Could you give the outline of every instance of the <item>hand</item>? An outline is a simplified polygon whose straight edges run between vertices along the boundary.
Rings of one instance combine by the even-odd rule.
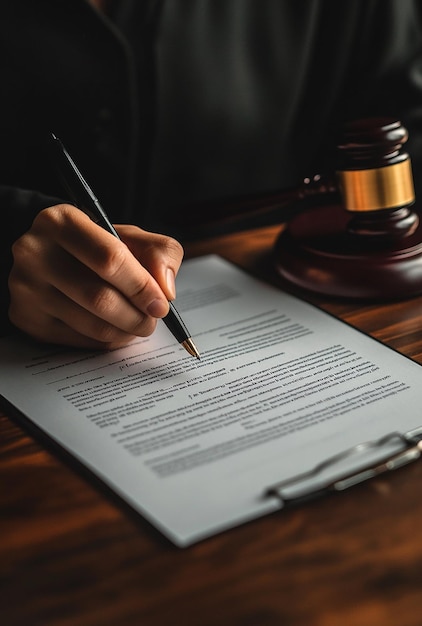
[[[14,262],[9,278],[10,304],[9,317],[14,325],[36,339],[42,341],[91,348],[113,348],[126,344],[135,336],[148,336],[154,331],[158,318],[164,317],[168,311],[168,301],[175,298],[175,278],[183,257],[183,249],[177,241],[167,236],[151,233],[129,225],[115,226],[121,241],[90,220],[82,211],[71,205],[64,204],[47,208],[39,213],[29,231],[16,241],[13,247]]]

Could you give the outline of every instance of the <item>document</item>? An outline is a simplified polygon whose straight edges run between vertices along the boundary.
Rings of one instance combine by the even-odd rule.
[[[82,463],[180,548],[283,507],[282,500],[267,493],[268,486],[307,470],[341,450],[392,431],[404,431],[419,427],[422,401],[422,371],[420,365],[312,305],[256,279],[221,258],[213,255],[185,261],[177,278],[177,308],[182,315],[202,356],[200,361],[189,356],[160,321],[151,338],[138,338],[124,348],[108,351],[89,351],[42,345],[23,338],[5,338],[0,341],[0,394],[29,420]]]

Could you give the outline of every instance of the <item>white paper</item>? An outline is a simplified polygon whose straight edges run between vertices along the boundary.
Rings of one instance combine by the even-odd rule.
[[[185,546],[220,531],[280,508],[280,500],[265,495],[268,486],[312,467],[325,458],[359,442],[396,430],[405,431],[420,426],[419,408],[422,404],[421,366],[317,308],[254,279],[217,256],[185,261],[177,278],[177,309],[184,319],[201,354],[200,361],[187,354],[161,322],[152,337],[137,340],[125,348],[106,352],[93,352],[46,347],[25,340],[3,339],[0,343],[0,393],[22,413],[89,468],[178,546]]]

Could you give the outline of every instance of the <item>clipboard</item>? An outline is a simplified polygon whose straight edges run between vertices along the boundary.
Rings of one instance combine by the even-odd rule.
[[[201,346],[201,360],[192,359],[162,324],[151,337],[137,339],[121,349],[102,352],[81,351],[34,344],[22,336],[0,339],[0,395],[31,423],[80,462],[117,495],[179,547],[184,547],[223,531],[319,495],[340,492],[363,481],[416,460],[422,455],[422,428],[418,411],[422,401],[422,366],[340,320],[249,275],[219,257],[212,255],[186,261],[178,276],[178,305]]]
[[[416,429],[402,433],[398,432],[391,432],[379,438],[363,442],[350,447],[322,461],[309,470],[274,484],[265,491],[265,496],[276,496],[284,506],[300,503],[319,496],[341,492],[356,485],[419,460],[422,456],[422,426]],[[353,461],[354,469],[348,464]]]

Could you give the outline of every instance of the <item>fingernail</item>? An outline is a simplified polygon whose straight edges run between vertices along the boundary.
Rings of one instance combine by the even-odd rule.
[[[175,275],[172,269],[168,267],[166,274],[167,289],[168,289],[170,299],[174,299],[176,296],[175,279]]]
[[[164,300],[160,299],[155,299],[148,305],[147,310],[148,314],[153,317],[160,318],[164,317],[168,312],[168,302]]]

